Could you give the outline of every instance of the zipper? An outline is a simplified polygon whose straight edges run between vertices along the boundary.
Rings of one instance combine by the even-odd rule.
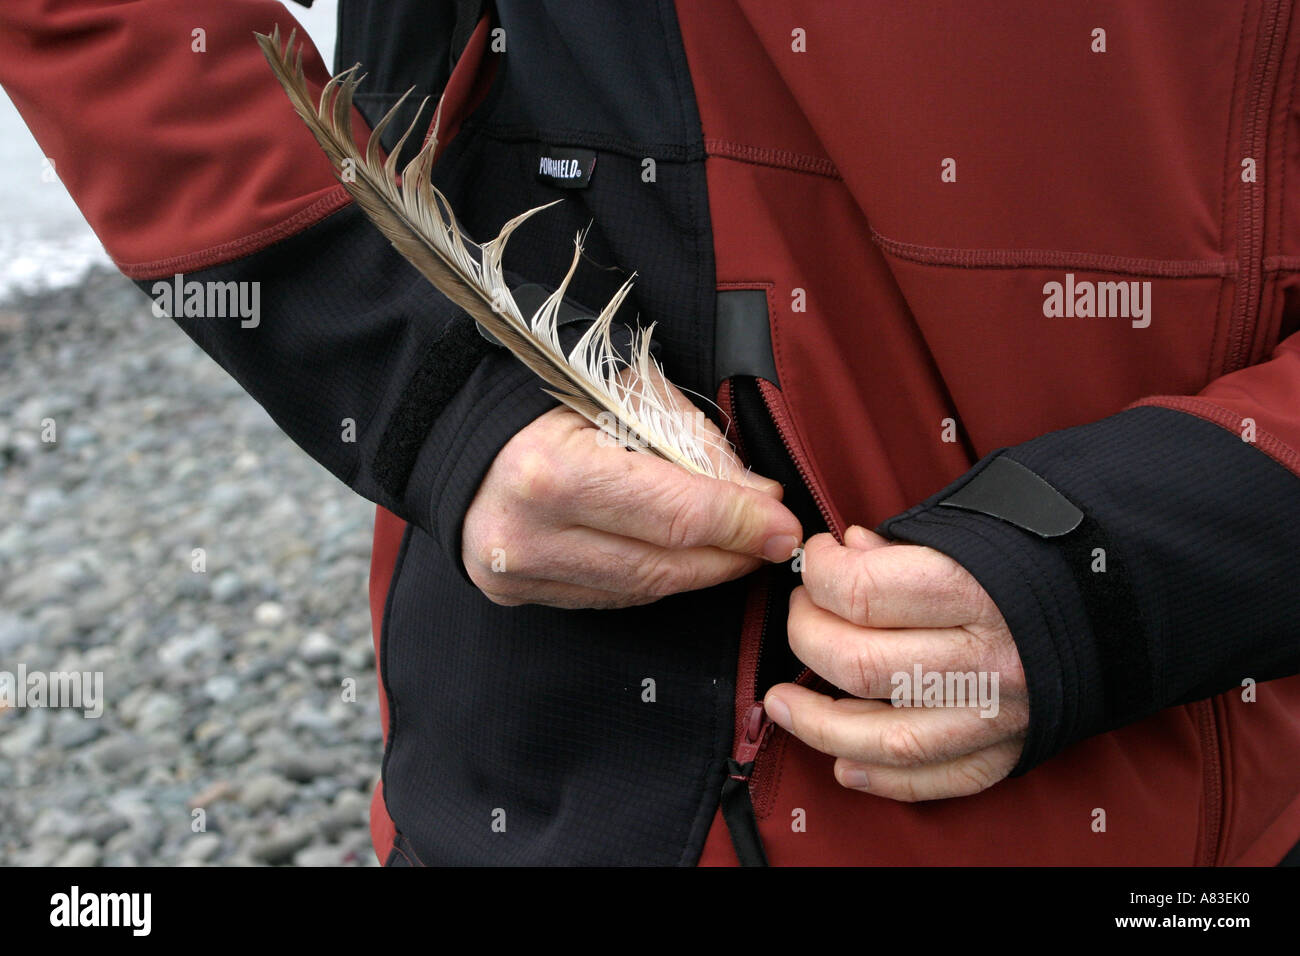
[[[732,758],[728,761],[720,798],[720,808],[727,826],[737,857],[742,866],[767,866],[767,860],[758,826],[751,793],[751,779],[757,756],[771,735],[772,723],[765,713],[761,702],[756,702],[750,706],[740,741]]]
[[[1259,320],[1263,265],[1265,203],[1263,181],[1250,184],[1240,184],[1238,288],[1228,338],[1223,371],[1227,373],[1244,367],[1249,360],[1254,328]],[[1260,38],[1255,50],[1249,96],[1243,115],[1242,137],[1246,156],[1253,157],[1258,167],[1265,164],[1269,126],[1269,114],[1281,57],[1281,21],[1284,10],[1281,0],[1265,0],[1260,28]]]
[[[757,696],[757,675],[770,613],[769,589],[764,577],[753,580],[746,598],[738,657],[735,720],[732,754],[725,766],[719,806],[741,866],[767,866],[767,861],[758,827],[751,792],[751,782],[757,757],[771,734],[772,724]],[[734,446],[743,463],[749,464],[738,423],[735,403],[732,399],[732,381],[727,381],[719,394],[719,404],[734,429]]]
[[[1223,771],[1217,710],[1213,698],[1196,702],[1192,705],[1197,721],[1205,761],[1204,780],[1205,814],[1205,838],[1199,865],[1206,866],[1216,866],[1219,854],[1219,843],[1223,828]]]
[[[783,397],[777,388],[764,380],[758,380],[759,391],[771,419],[791,460],[814,500],[828,528],[839,543],[843,544],[844,529],[832,509],[818,482],[814,479],[810,462],[794,434],[792,420],[785,406]],[[806,686],[814,675],[811,669],[805,668],[794,682]]]
[[[758,581],[751,591],[744,616],[738,664],[736,723],[732,755],[727,764],[721,799],[721,809],[741,865],[766,866],[766,858],[757,826],[756,805],[760,806],[771,790],[771,773],[755,774],[776,727],[764,711],[758,676],[772,611],[771,589],[765,581]],[[843,541],[843,528],[814,476],[811,463],[797,439],[791,419],[779,390],[764,379],[756,380],[768,421],[774,428],[787,455],[825,522],[838,541]],[[737,412],[730,385],[719,399],[735,428],[738,453],[749,463],[741,442]],[[808,687],[817,675],[805,667],[795,682]]]
[[[1266,205],[1262,180],[1252,184],[1240,184],[1238,289],[1225,354],[1224,375],[1247,366],[1262,307],[1263,254]],[[1280,0],[1265,0],[1252,66],[1249,98],[1243,114],[1243,139],[1246,155],[1255,158],[1257,167],[1264,162],[1268,141],[1270,114],[1282,52],[1283,18],[1288,9]],[[1204,757],[1205,843],[1200,863],[1210,867],[1217,863],[1224,824],[1222,736],[1216,705],[1212,699],[1192,704],[1199,730]]]
[[[812,496],[828,528],[837,540],[842,544],[844,530],[830,506],[828,500],[813,477],[810,461],[794,434],[794,426],[779,389],[765,380],[759,378],[758,387],[765,406],[786,450],[804,483]]]

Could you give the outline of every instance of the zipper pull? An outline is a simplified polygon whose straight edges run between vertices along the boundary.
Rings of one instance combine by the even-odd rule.
[[[740,779],[747,780],[752,772],[752,765],[771,732],[773,723],[766,714],[762,702],[758,701],[751,706],[741,739],[737,745],[734,756],[736,764],[749,768]]]
[[[752,774],[755,760],[773,727],[760,701],[751,706],[741,738],[736,747],[734,756],[727,761],[727,775],[723,782],[720,798],[720,808],[741,866],[767,866],[767,861],[753,806],[748,782]]]

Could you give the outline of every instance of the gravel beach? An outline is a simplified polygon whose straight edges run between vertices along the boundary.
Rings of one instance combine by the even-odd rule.
[[[169,320],[153,317],[148,299],[118,273],[96,268],[77,286],[0,302],[0,672],[103,672],[103,715],[92,719],[76,708],[0,708],[0,862],[13,865],[373,865],[366,810],[383,753],[366,591],[373,509],[290,443],[257,404]]]

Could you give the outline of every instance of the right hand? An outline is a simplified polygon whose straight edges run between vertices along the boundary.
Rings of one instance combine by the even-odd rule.
[[[704,588],[748,574],[766,561],[787,561],[803,537],[798,519],[780,503],[781,484],[725,464],[722,480],[697,475],[652,454],[631,451],[599,437],[602,433],[574,411],[561,407],[545,413],[515,435],[497,455],[466,514],[462,534],[462,557],[471,581],[493,602],[505,606],[536,604],[565,608],[619,608],[650,603],[671,594]]]

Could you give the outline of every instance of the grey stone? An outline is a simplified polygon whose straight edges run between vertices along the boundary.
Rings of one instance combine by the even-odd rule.
[[[252,747],[248,737],[240,731],[236,730],[222,737],[212,749],[212,759],[219,764],[226,765],[238,763],[251,753]]]
[[[100,850],[92,841],[81,841],[70,846],[66,851],[53,865],[59,867],[87,867],[97,865],[100,859]]]
[[[211,587],[211,595],[214,600],[224,603],[230,603],[241,597],[245,590],[245,583],[237,572],[230,570],[220,571],[212,580]]]
[[[23,616],[7,610],[0,609],[0,653],[8,654],[20,647],[38,639],[38,628],[35,623]],[[13,667],[7,667],[8,670],[13,671]]]
[[[136,721],[137,730],[147,733],[172,725],[180,718],[183,712],[183,707],[175,697],[165,693],[158,692],[149,695],[140,709]]]
[[[282,604],[272,601],[263,601],[254,610],[254,619],[259,627],[268,628],[279,627],[287,618],[287,614]]]
[[[239,681],[233,676],[226,674],[222,674],[209,678],[203,685],[203,694],[216,703],[226,703],[235,697],[239,691]]]
[[[42,524],[48,521],[64,508],[67,502],[67,495],[58,487],[48,486],[35,489],[29,493],[24,504],[24,519],[34,524]]]
[[[276,774],[265,774],[254,778],[243,785],[237,801],[251,811],[255,812],[266,809],[283,809],[295,796],[296,788],[290,781]]]
[[[312,631],[305,636],[298,648],[298,654],[301,659],[308,664],[313,665],[334,663],[339,660],[340,654],[338,647],[330,636],[320,631]]]
[[[105,844],[115,835],[129,828],[129,821],[119,815],[109,813],[97,815],[88,820],[85,827],[85,835],[96,844]]]
[[[281,773],[289,780],[300,783],[305,783],[335,773],[339,767],[338,759],[334,755],[320,751],[311,753],[296,753],[289,756],[281,765]]]
[[[180,860],[188,863],[199,862],[210,862],[220,853],[223,841],[220,835],[213,833],[200,833],[191,836],[182,843],[180,853]]]
[[[294,865],[300,867],[333,867],[342,866],[347,850],[339,846],[327,845],[313,845],[300,850],[294,855],[293,860]]]
[[[291,862],[297,852],[310,844],[313,837],[312,832],[305,827],[288,827],[256,840],[248,852],[254,860],[271,865],[281,865]]]

